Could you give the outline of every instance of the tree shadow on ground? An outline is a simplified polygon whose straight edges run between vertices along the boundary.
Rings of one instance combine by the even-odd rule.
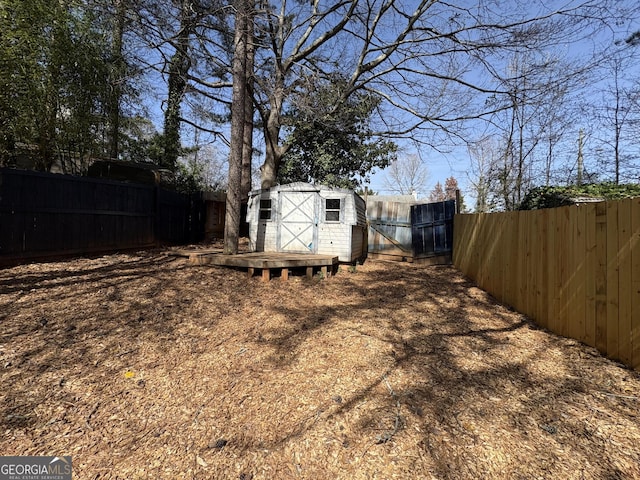
[[[70,379],[88,386],[101,384],[105,380],[94,375],[97,370],[106,370],[116,377],[126,371],[134,358],[139,358],[143,349],[153,348],[161,352],[177,341],[187,341],[185,334],[176,332],[185,317],[199,318],[194,299],[198,292],[194,285],[201,283],[210,290],[228,280],[223,271],[192,269],[184,262],[171,257],[144,252],[133,254],[32,265],[0,270],[0,363],[3,384],[7,386],[0,400],[0,428],[32,428],[38,420],[34,413],[39,406],[55,399],[60,403],[74,403],[78,399],[70,397],[65,385]],[[176,278],[179,272],[187,274],[188,281]],[[211,327],[211,321],[207,320],[206,326]],[[236,297],[228,303],[239,301]]]
[[[558,459],[555,451],[570,449],[573,457],[587,466],[593,458],[593,435],[584,419],[572,417],[572,404],[582,402],[591,393],[584,388],[584,372],[570,357],[555,353],[556,370],[544,371],[538,368],[537,361],[550,354],[548,345],[522,344],[519,339],[528,331],[542,331],[528,319],[499,304],[451,267],[407,268],[396,266],[377,272],[365,283],[341,279],[342,305],[333,298],[322,305],[291,307],[273,306],[273,313],[292,320],[287,328],[266,333],[265,337],[276,353],[271,357],[277,367],[285,369],[299,360],[311,338],[321,337],[330,325],[342,324],[360,337],[375,337],[377,344],[388,346],[379,353],[388,367],[372,381],[352,392],[344,402],[332,409],[332,416],[338,416],[373,398],[388,407],[359,421],[359,430],[370,435],[373,444],[385,443],[401,433],[402,428],[417,427],[425,433],[420,447],[432,458],[435,466],[433,473],[439,478],[470,478],[479,473],[471,455],[520,456],[512,466],[514,478],[525,477],[538,467],[540,476]],[[593,478],[623,478],[623,473],[615,463],[607,459],[602,446],[603,459],[588,467]],[[506,445],[518,446],[522,444],[533,445],[534,452],[499,450]],[[414,375],[414,383],[394,387],[394,380]],[[502,445],[490,446],[491,438],[509,437]],[[298,430],[279,439],[284,443],[303,432]],[[352,318],[344,318],[344,306]],[[551,341],[555,350],[563,347]],[[606,445],[604,434],[599,441]],[[493,431],[488,439],[482,436]]]
[[[167,444],[187,446],[181,461],[193,462],[192,448],[247,463],[269,452],[295,450],[301,441],[319,441],[326,452],[360,460],[372,450],[389,458],[407,453],[425,459],[434,478],[481,478],[501,467],[509,478],[557,477],[562,462],[588,466],[591,478],[623,478],[619,460],[638,453],[614,451],[615,431],[605,423],[619,414],[620,426],[635,419],[634,401],[616,397],[593,405],[595,420],[575,414],[579,406],[594,401],[593,391],[608,391],[615,387],[589,366],[607,362],[586,347],[544,332],[524,317],[499,304],[452,268],[370,263],[361,273],[341,272],[334,278],[264,283],[235,270],[190,266],[163,256],[138,254],[75,263],[67,262],[17,270],[0,270],[0,380],[10,387],[0,394],[0,432],[45,432],[63,444],[65,440],[45,423],[49,417],[64,429],[79,429],[85,446],[88,438],[111,455],[121,445],[135,447],[144,437],[151,452]],[[145,390],[144,382],[125,384],[121,378],[132,365],[153,371],[157,390]],[[210,431],[196,431],[197,420],[206,416],[225,448],[208,447]],[[100,414],[104,423],[94,433],[88,425]],[[78,410],[71,421],[57,411]],[[640,384],[637,373],[628,372],[634,386]],[[482,464],[497,459],[492,471]],[[132,422],[119,430],[123,417]],[[34,415],[46,406],[46,416]],[[117,431],[127,438],[111,438]]]

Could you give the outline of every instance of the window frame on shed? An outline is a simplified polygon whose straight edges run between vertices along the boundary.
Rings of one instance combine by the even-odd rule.
[[[273,221],[273,200],[270,198],[259,198],[258,219],[260,221]]]
[[[339,223],[342,221],[344,213],[343,211],[344,205],[344,198],[340,197],[330,197],[328,198],[324,198],[324,219],[326,223]],[[330,207],[328,202],[338,202],[338,206],[336,209],[335,204]],[[336,212],[337,212],[338,219],[328,217],[331,215],[333,217]]]

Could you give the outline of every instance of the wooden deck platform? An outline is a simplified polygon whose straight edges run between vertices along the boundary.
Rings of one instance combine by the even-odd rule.
[[[337,256],[309,254],[263,252],[240,253],[235,255],[223,255],[221,250],[183,250],[175,251],[173,255],[188,257],[190,263],[196,265],[211,265],[241,268],[246,268],[249,277],[253,277],[257,270],[261,271],[263,281],[270,281],[272,270],[280,270],[282,280],[288,279],[290,269],[304,269],[308,279],[314,275],[314,269],[319,271],[326,278],[335,273],[339,262]]]

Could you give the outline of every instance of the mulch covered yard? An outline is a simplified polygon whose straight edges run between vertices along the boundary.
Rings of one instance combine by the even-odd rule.
[[[604,358],[593,349],[536,328],[528,319],[500,305],[452,268],[368,261],[354,270],[344,266],[335,277],[263,282],[231,268],[187,265],[187,261],[156,251],[0,269],[0,453],[4,455],[71,455],[76,479],[423,479],[640,478],[640,375]]]

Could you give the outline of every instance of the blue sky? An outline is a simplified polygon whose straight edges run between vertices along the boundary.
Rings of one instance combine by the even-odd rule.
[[[607,144],[613,136],[613,127],[597,119],[595,115],[604,114],[603,106],[615,104],[615,100],[609,92],[615,79],[609,66],[604,63],[589,68],[583,82],[568,92],[568,96],[573,98],[573,102],[565,106],[559,105],[558,110],[576,109],[574,121],[565,131],[563,140],[554,155],[557,166],[569,171],[575,171],[578,157],[578,139],[580,130],[584,131],[583,156],[586,167],[591,173],[600,169],[602,160],[613,158],[613,147]],[[467,206],[472,205],[474,199],[469,187],[468,177],[470,173],[469,154],[465,145],[457,145],[434,149],[424,148],[419,153],[427,163],[430,173],[428,191],[438,182],[444,183],[445,179],[452,175],[456,178],[467,201]],[[597,37],[590,37],[553,49],[552,55],[581,64],[591,61],[594,51],[607,50],[610,55],[626,45],[614,45],[628,37],[629,33],[640,30],[640,24],[637,19],[620,19],[616,24],[606,28]],[[624,124],[623,148],[630,165],[635,165],[640,175],[640,144],[636,141],[640,136],[640,105],[636,104],[636,125]],[[635,59],[628,62],[620,79],[623,87],[640,89],[640,45],[632,49],[627,48],[626,53],[634,53]],[[473,141],[491,131],[483,122],[472,122],[464,140]],[[372,177],[371,188],[381,193],[388,193],[385,189],[385,171],[379,171]],[[636,0],[618,1],[621,5],[636,6]],[[416,153],[415,147],[409,143],[405,148],[406,153]],[[534,176],[534,183],[542,185],[544,179]],[[608,180],[605,172],[600,175],[601,180]],[[568,174],[558,175],[557,183]],[[500,2],[507,7],[511,2]],[[601,107],[600,113],[595,113],[597,107]]]
[[[468,154],[465,146],[443,146],[439,143],[439,149],[421,147],[419,153],[412,142],[400,140],[401,155],[419,154],[427,163],[430,173],[428,186],[423,195],[427,195],[436,182],[444,183],[445,179],[450,176],[456,177],[466,197],[470,198],[467,179],[469,164]],[[563,51],[556,50],[554,54],[565,54],[575,58],[588,53],[594,48],[598,48],[611,42],[611,37],[623,38],[625,31],[640,30],[640,25],[634,25],[627,21],[615,26],[622,31],[613,35],[611,31],[599,38],[585,38],[581,43],[563,46]],[[589,129],[594,122],[588,115],[583,115],[580,121],[576,123],[574,131],[567,133],[566,145],[562,154],[562,162],[574,162],[577,155],[577,129],[582,128]],[[596,87],[604,85],[609,79],[604,73],[595,84],[584,85],[580,93],[586,103],[595,104],[602,101],[602,96]],[[161,131],[162,119],[159,105],[164,95],[166,87],[163,82],[158,82],[158,97],[152,100],[153,106],[151,110],[157,128]],[[389,193],[385,190],[384,179],[387,174],[383,171],[374,173],[370,186],[373,190],[383,193]],[[585,147],[585,154],[587,161],[591,161],[596,157],[594,137],[595,132],[590,132],[589,143]],[[470,128],[465,134],[467,140],[477,140],[486,126],[478,125]],[[189,128],[184,128],[183,143],[190,144],[194,137]],[[640,79],[640,71],[637,65],[630,68],[629,75]],[[507,11],[516,4],[512,1],[498,2]],[[225,154],[226,148],[222,142],[217,141],[216,145],[221,155]],[[626,0],[617,2],[622,5],[635,5],[638,0]],[[546,2],[550,5],[576,3],[570,0],[559,2]],[[260,145],[260,132],[256,131],[256,146]],[[207,135],[200,135],[201,141],[207,142]],[[476,73],[471,70],[466,72],[471,78]],[[475,2],[463,2],[463,4],[472,4]]]

